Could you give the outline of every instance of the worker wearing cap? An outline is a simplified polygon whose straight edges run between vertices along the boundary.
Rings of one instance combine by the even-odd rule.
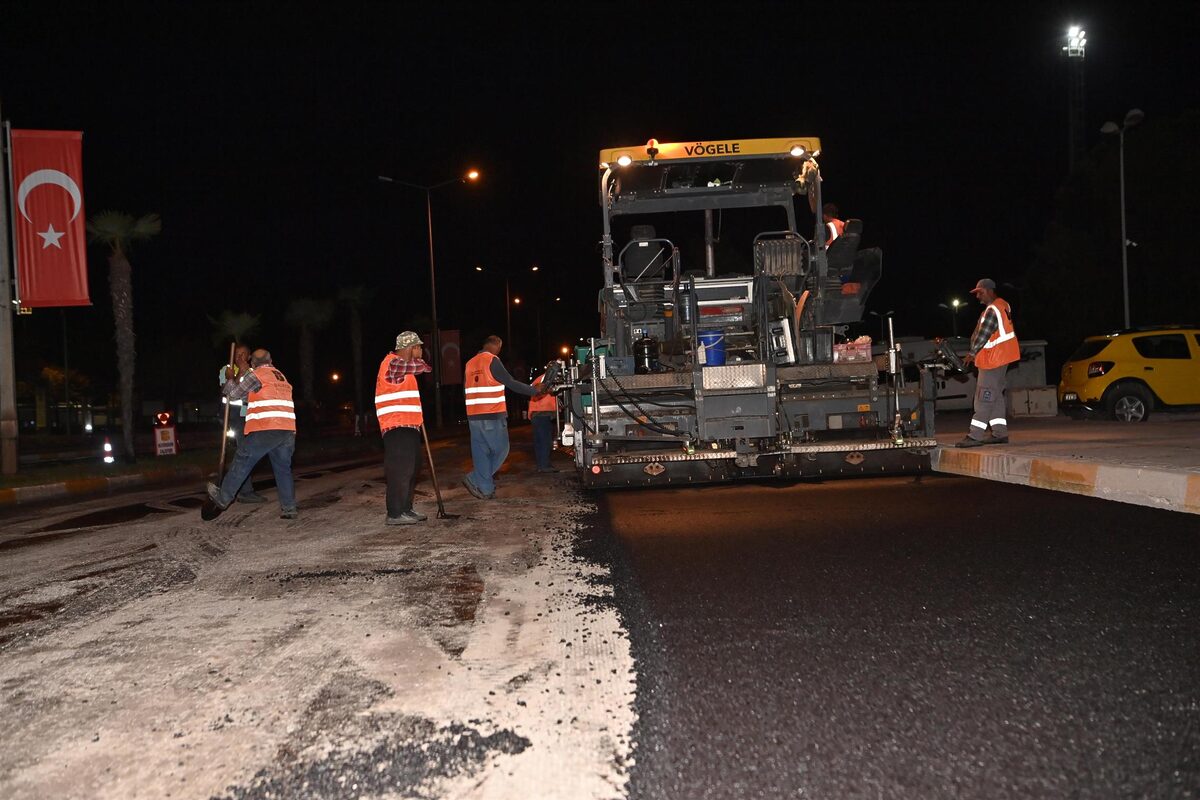
[[[246,399],[245,438],[220,486],[208,482],[207,490],[217,515],[230,505],[253,468],[264,456],[269,458],[276,483],[282,518],[294,519],[298,516],[291,465],[296,435],[296,421],[292,387],[283,374],[274,367],[270,353],[264,349],[257,349],[250,356],[250,369],[235,380],[228,380],[223,389],[224,396],[230,401]]]
[[[378,370],[375,393],[375,409],[384,444],[384,460],[386,484],[386,525],[410,525],[425,521],[428,516],[413,509],[414,489],[419,468],[422,439],[423,414],[416,376],[433,370],[423,359],[422,341],[414,331],[404,331],[397,336],[394,350],[383,359]]]
[[[544,395],[550,387],[543,385],[538,388],[519,382],[510,375],[498,356],[503,343],[500,337],[492,335],[486,339],[480,352],[468,361],[465,370],[464,392],[471,442],[473,471],[461,481],[471,494],[480,499],[493,499],[495,492],[494,476],[500,470],[509,452],[509,440],[505,388],[527,397]]]
[[[971,339],[970,351],[963,359],[965,364],[974,363],[978,370],[973,417],[968,435],[955,446],[966,447],[1008,443],[1008,432],[1006,414],[1006,374],[1008,365],[1020,360],[1020,351],[1011,316],[1011,306],[996,294],[996,284],[992,279],[980,279],[971,292],[984,307]]]

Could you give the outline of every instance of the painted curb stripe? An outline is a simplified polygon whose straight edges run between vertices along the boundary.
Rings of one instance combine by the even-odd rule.
[[[1173,471],[1074,459],[1035,457],[1003,452],[938,447],[932,454],[932,467],[934,471],[1076,494],[1186,513],[1200,514],[1200,474],[1186,471]]]

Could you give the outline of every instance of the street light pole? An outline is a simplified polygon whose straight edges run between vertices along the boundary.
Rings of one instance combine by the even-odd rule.
[[[431,200],[432,187],[426,187],[427,223],[431,289],[431,305],[433,352],[433,369],[435,401],[435,423],[437,428],[441,429],[443,425],[441,394],[441,365],[440,332],[437,313],[436,278],[433,238]]]
[[[1123,294],[1124,316],[1124,327],[1129,330],[1131,323],[1128,278],[1128,249],[1129,243],[1126,226],[1125,195],[1124,140],[1125,131],[1139,124],[1144,118],[1144,113],[1139,109],[1131,109],[1126,115],[1121,126],[1113,122],[1106,122],[1101,129],[1101,133],[1110,135],[1116,132],[1119,140],[1119,189]]]
[[[433,370],[435,402],[435,425],[440,429],[443,425],[443,418],[441,396],[441,363],[440,331],[437,311],[436,274],[432,218],[432,206],[431,199],[433,190],[444,186],[478,179],[479,175],[478,171],[470,170],[465,177],[455,178],[432,185],[416,184],[381,175],[377,177],[380,182],[394,183],[424,191],[426,195],[427,227],[429,257],[433,355]]]

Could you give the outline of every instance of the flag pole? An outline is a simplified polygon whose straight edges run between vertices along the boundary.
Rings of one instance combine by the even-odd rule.
[[[13,476],[17,471],[18,418],[16,405],[14,337],[13,333],[14,289],[10,221],[8,206],[9,176],[11,172],[11,140],[9,123],[3,122],[6,169],[0,168],[0,247],[0,473]]]

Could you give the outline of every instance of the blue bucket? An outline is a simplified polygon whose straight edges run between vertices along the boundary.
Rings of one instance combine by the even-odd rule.
[[[699,344],[704,350],[705,357],[702,362],[705,366],[723,366],[725,362],[725,349],[723,332],[719,330],[698,331]]]

